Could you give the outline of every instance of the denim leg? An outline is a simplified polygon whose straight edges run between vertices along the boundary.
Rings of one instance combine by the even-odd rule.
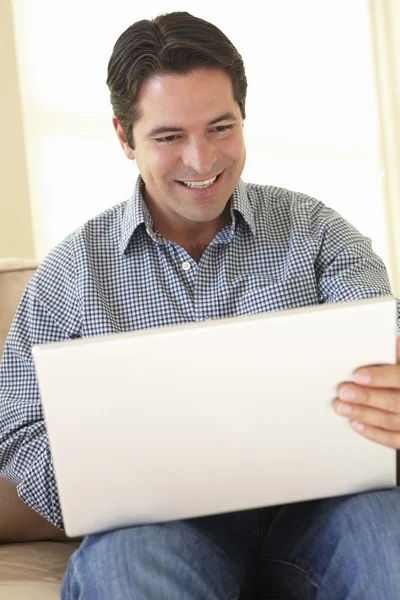
[[[62,587],[61,600],[231,600],[251,597],[251,588],[256,582],[261,540],[259,521],[259,512],[254,510],[161,524],[125,528],[86,537],[79,548],[70,558]]]
[[[400,488],[288,505],[282,507],[274,514],[264,540],[261,554],[260,587],[264,592],[263,598],[273,597],[289,600],[391,600],[400,598]],[[265,515],[268,519],[268,508]]]

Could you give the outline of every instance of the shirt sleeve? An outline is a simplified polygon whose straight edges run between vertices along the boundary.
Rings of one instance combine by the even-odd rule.
[[[74,296],[74,270],[70,262],[71,257],[66,247],[62,247],[46,259],[29,283],[25,290],[6,341],[2,360],[0,364],[0,475],[16,486],[17,492],[22,500],[54,525],[63,529],[62,516],[39,392],[31,350],[33,345],[65,340],[79,336],[79,308]]]
[[[321,204],[317,210],[311,213],[310,220],[313,236],[316,242],[318,249],[315,267],[320,301],[325,303],[345,301],[381,296],[392,295],[388,274],[385,265],[380,257],[374,252],[369,238],[362,235],[359,231],[333,210]],[[397,298],[397,316],[396,329],[400,334],[400,300]]]

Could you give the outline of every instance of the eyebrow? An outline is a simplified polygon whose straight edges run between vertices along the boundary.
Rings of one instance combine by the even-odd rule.
[[[153,128],[144,136],[148,139],[161,134],[168,133],[177,133],[185,130],[181,127],[165,125],[161,126],[157,126]],[[238,120],[234,113],[230,112],[225,112],[207,123],[207,126],[212,126],[219,122],[227,120],[236,121]]]

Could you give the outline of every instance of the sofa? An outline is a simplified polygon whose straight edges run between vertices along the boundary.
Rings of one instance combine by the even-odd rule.
[[[55,600],[60,598],[60,587],[69,557],[80,544],[80,539],[70,540],[59,530],[22,502],[13,486],[4,479],[0,477],[0,598],[6,600]],[[16,259],[0,259],[0,356],[2,353],[6,336],[25,286],[37,267],[36,261]]]

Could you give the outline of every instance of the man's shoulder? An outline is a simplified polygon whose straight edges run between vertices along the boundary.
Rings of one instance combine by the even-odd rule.
[[[277,203],[281,205],[286,205],[299,208],[304,207],[309,208],[314,206],[319,208],[325,205],[320,199],[318,199],[305,193],[286,188],[270,185],[251,183],[245,183],[248,196],[251,197],[263,200],[267,200],[272,203]]]
[[[101,242],[103,236],[116,235],[120,235],[122,222],[127,204],[130,200],[126,200],[105,210],[88,220],[81,226],[74,231],[67,237],[65,241],[72,239],[79,241],[84,241],[87,243],[91,241],[95,243]]]
[[[263,215],[280,223],[286,220],[300,220],[308,223],[325,222],[333,218],[338,218],[339,216],[334,210],[325,205],[323,201],[308,194],[290,189],[271,185],[265,185],[253,183],[246,183],[246,191],[247,197],[254,214],[255,218],[262,218]]]
[[[117,252],[121,233],[122,222],[128,200],[126,200],[101,212],[78,227],[52,248],[40,264],[35,275],[35,281],[40,281],[51,276],[58,278],[64,277],[68,278],[69,274],[76,273],[77,269],[81,268],[91,254],[111,254]]]

